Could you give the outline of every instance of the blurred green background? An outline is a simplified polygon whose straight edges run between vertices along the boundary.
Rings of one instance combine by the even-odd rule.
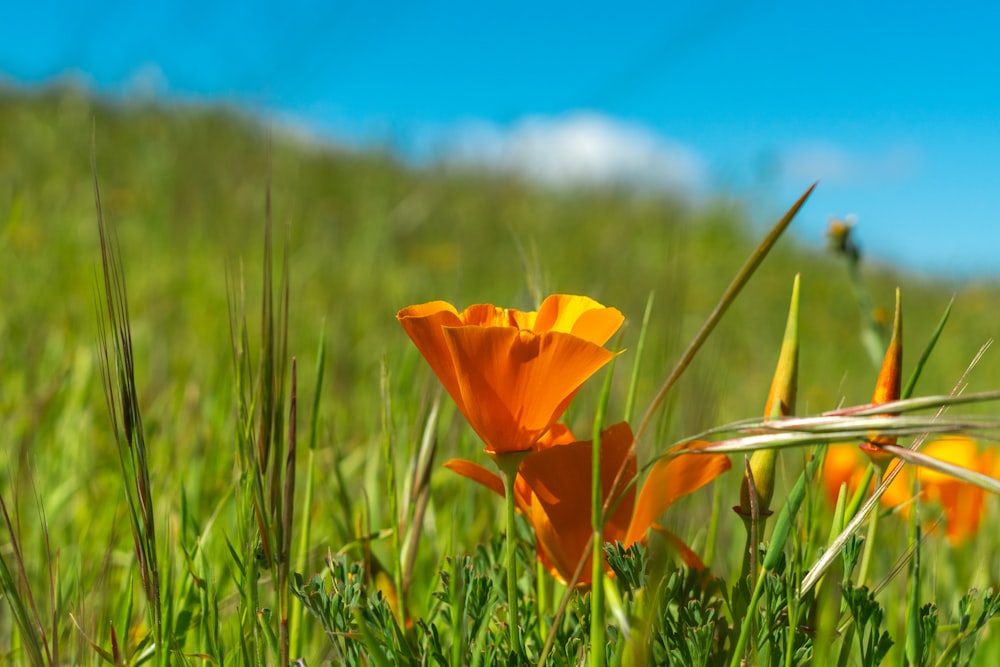
[[[383,359],[390,370],[395,432],[402,467],[414,451],[421,420],[438,383],[394,320],[398,308],[440,298],[462,307],[480,301],[531,310],[540,295],[557,292],[586,294],[626,314],[623,347],[634,350],[647,298],[655,298],[638,386],[639,415],[772,220],[750,220],[738,200],[692,202],[623,190],[549,190],[506,176],[408,167],[387,154],[346,152],[281,134],[226,109],[107,104],[68,88],[28,95],[0,91],[0,431],[7,462],[4,486],[27,506],[33,482],[66,568],[83,572],[125,538],[116,455],[100,388],[96,304],[100,262],[94,198],[94,160],[105,214],[121,245],[155,488],[169,520],[181,494],[194,516],[209,517],[232,491],[236,439],[229,308],[244,294],[250,323],[258,317],[263,237],[268,192],[278,253],[287,252],[290,275],[290,353],[300,361],[300,402],[311,405],[319,336],[326,332],[327,356],[317,455],[316,551],[320,555],[340,538],[325,517],[343,493],[379,487],[380,379]],[[842,256],[797,242],[792,225],[674,391],[653,435],[642,443],[642,458],[710,426],[761,414],[777,356],[794,274],[802,275],[799,414],[869,401],[877,370],[860,343],[861,319]],[[875,307],[891,311],[894,289],[902,287],[906,376],[953,294],[958,296],[952,317],[918,387],[917,394],[948,393],[981,345],[998,335],[998,285],[916,277],[887,267],[862,267]],[[438,457],[478,457],[479,444],[448,402]],[[599,381],[583,390],[567,416],[577,433],[588,433]],[[486,494],[440,472],[436,481],[439,518],[451,511],[443,501],[459,492],[483,499]],[[995,388],[1000,362],[990,352],[969,379],[968,391]],[[621,416],[632,355],[627,352],[620,361],[609,419]],[[466,545],[488,534],[487,513],[478,512],[464,524]],[[350,487],[338,489],[329,474],[336,461]],[[375,492],[368,499],[375,517],[384,509]],[[97,580],[109,589],[123,584],[111,576]]]

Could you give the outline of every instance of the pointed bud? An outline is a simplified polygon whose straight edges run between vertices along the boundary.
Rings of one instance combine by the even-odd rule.
[[[794,414],[797,390],[798,360],[799,341],[798,336],[798,324],[800,277],[797,273],[793,283],[793,289],[786,327],[777,365],[765,406],[765,419],[785,417]]]
[[[800,277],[796,273],[786,327],[777,365],[765,406],[765,420],[790,416],[795,413],[798,367],[798,321]],[[759,512],[762,517],[770,514],[769,506],[773,496],[776,452],[773,448],[754,451],[750,459],[750,469],[759,500]],[[741,485],[740,504],[736,509],[737,513],[747,517],[751,515],[749,476],[745,474]]]
[[[873,406],[899,400],[901,391],[902,349],[902,318],[900,289],[896,289],[896,306],[892,334],[877,381],[872,400]],[[866,441],[859,446],[867,453],[878,466],[888,461],[892,455],[882,450],[884,445],[895,445],[897,440],[896,436],[886,436],[872,431]],[[888,413],[882,416],[895,416],[896,413]]]

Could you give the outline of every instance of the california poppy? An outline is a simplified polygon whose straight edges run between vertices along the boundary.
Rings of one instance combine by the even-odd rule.
[[[481,484],[501,496],[505,495],[502,479],[499,475],[474,462],[462,459],[451,459],[442,464],[447,468],[465,477]],[[555,446],[573,443],[575,439],[570,429],[561,423],[557,423],[538,440],[533,447],[533,451],[539,451]],[[527,515],[529,511],[531,499],[531,490],[522,476],[518,474],[515,481],[515,502],[518,510]]]
[[[584,296],[553,295],[546,298],[537,312],[525,312],[486,304],[474,305],[459,313],[453,305],[439,301],[403,308],[396,317],[417,347],[484,444],[489,455],[528,451],[558,420],[584,381],[615,356],[602,346],[625,321],[621,313]]]
[[[919,467],[916,472],[923,498],[939,505],[944,514],[946,525],[946,535],[951,544],[958,544],[977,532],[980,523],[986,492],[980,487],[931,469]],[[992,451],[987,450],[981,453],[975,441],[964,436],[949,436],[933,441],[923,448],[923,453],[943,461],[985,474],[993,474],[994,463]]]
[[[870,460],[856,444],[832,444],[828,446],[823,465],[822,482],[825,489],[827,498],[831,505],[836,503],[841,485],[846,485],[847,494],[853,494],[864,477]],[[880,502],[887,507],[895,507],[904,503],[912,498],[911,479],[906,471],[901,471],[880,498]],[[887,464],[885,474],[889,475],[895,466]],[[869,491],[873,490],[875,484],[869,483]]]
[[[980,487],[923,466],[907,466],[893,481],[881,498],[881,503],[888,507],[901,506],[899,512],[904,518],[909,515],[908,501],[914,496],[912,490],[914,474],[918,483],[921,501],[935,504],[940,507],[944,517],[947,538],[953,544],[959,544],[977,531],[981,521],[986,492]],[[862,478],[868,462],[855,445],[830,445],[827,452],[822,476],[827,496],[831,503],[835,503],[841,483],[846,484],[849,493],[854,491]],[[945,436],[929,443],[921,450],[924,455],[983,474],[994,474],[995,461],[991,451],[980,452],[974,440],[964,436]],[[893,467],[887,466],[887,475]]]
[[[544,566],[563,583],[568,582],[584,555],[592,530],[589,508],[591,504],[592,440],[544,447],[526,457],[520,467],[519,479],[530,492],[525,496],[515,491],[518,506],[531,522],[535,531],[538,557]],[[679,552],[684,563],[692,567],[704,567],[699,558],[676,536],[656,524],[657,519],[679,498],[694,491],[730,468],[729,459],[723,455],[686,454],[666,457],[655,463],[636,498],[635,486],[631,486],[609,505],[615,510],[604,527],[604,542],[621,542],[626,547],[645,540],[648,529],[652,527],[662,532]],[[602,431],[601,458],[602,494],[609,495],[619,469],[624,462],[626,479],[636,476],[637,467],[633,444],[634,437],[629,424],[622,422]],[[502,494],[499,478],[481,467],[466,461],[449,461],[446,466]],[[591,583],[592,568],[585,564],[579,584]],[[588,562],[592,554],[586,552]]]

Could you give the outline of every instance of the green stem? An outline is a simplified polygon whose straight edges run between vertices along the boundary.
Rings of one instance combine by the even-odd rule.
[[[741,630],[730,663],[730,667],[738,667],[743,662],[748,640],[751,633],[750,631],[757,606],[764,590],[764,581],[767,573],[763,572],[756,582],[747,612],[742,619]]]
[[[539,626],[542,636],[546,636],[548,631],[548,624],[545,616],[551,613],[550,602],[552,595],[552,580],[543,566],[541,561],[536,560],[536,597],[538,608]]]
[[[507,592],[509,612],[510,642],[512,652],[519,652],[520,644],[518,610],[517,605],[516,552],[514,483],[517,475],[503,474],[503,479],[505,491],[505,504],[507,551],[506,555],[507,581]]]
[[[907,587],[907,600],[908,604],[905,653],[909,664],[919,664],[927,638],[923,636],[923,630],[920,619],[921,588],[920,584],[921,568],[921,537],[919,495],[918,481],[913,479],[913,496],[917,498],[911,511],[910,538],[910,546],[913,557],[910,563]]]
[[[876,506],[869,520],[868,533],[865,540],[864,548],[857,581],[859,585],[864,585],[866,581],[871,560],[874,549],[880,512]],[[884,469],[873,462],[874,476],[877,480],[881,481],[883,477]]]
[[[520,464],[530,451],[521,452],[487,453],[492,458],[500,473],[504,488],[507,550],[507,589],[511,652],[520,654],[520,633],[517,600],[517,580],[516,565],[515,482]]]
[[[604,578],[603,555],[603,503],[601,483],[600,453],[601,449],[601,434],[598,425],[595,429],[592,452],[592,515],[593,537],[592,543],[591,640],[590,663],[593,667],[604,667],[606,652],[605,646],[606,640],[605,634],[604,611],[605,606],[603,582]]]
[[[704,553],[704,563],[710,567],[714,559],[714,555],[716,548],[718,533],[719,520],[721,512],[723,487],[716,479],[713,483],[713,492],[712,509]]]
[[[592,549],[591,640],[590,664],[595,667],[604,667],[606,660],[605,592],[604,586],[605,576],[603,549],[605,541],[603,535],[605,521],[601,463],[602,433],[611,391],[614,368],[613,362],[607,370],[592,429],[591,494]],[[650,301],[647,305],[646,317],[648,318]],[[620,349],[621,336],[616,347]]]

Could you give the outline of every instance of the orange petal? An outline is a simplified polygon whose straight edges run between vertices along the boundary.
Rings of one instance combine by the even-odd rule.
[[[827,497],[831,505],[835,505],[841,484],[846,484],[849,495],[854,492],[869,462],[855,444],[831,444],[827,449],[824,461],[821,479],[826,491]]]
[[[570,578],[583,557],[591,557],[585,548],[592,532],[591,515],[592,442],[588,441],[553,447],[528,456],[521,465],[521,475],[533,492],[530,514],[543,564],[549,564],[564,583]],[[633,438],[631,430],[626,423],[619,423],[602,432],[601,469],[603,493],[609,493],[620,466],[625,462],[625,480],[634,476],[636,469],[634,453],[629,456]],[[615,504],[616,509],[604,530],[604,541],[620,541],[624,535],[634,501],[634,490],[628,489]],[[591,582],[591,569],[586,565],[580,583]]]
[[[451,396],[461,412],[465,413],[465,407],[459,387],[454,361],[444,335],[444,326],[458,326],[462,323],[456,310],[452,305],[442,301],[435,301],[402,309],[397,314],[397,319]]]
[[[478,304],[467,307],[459,316],[462,324],[468,326],[493,327],[521,327],[522,314],[518,310],[498,307],[491,304]]]
[[[560,445],[569,444],[576,441],[572,431],[563,423],[560,422],[553,425],[536,443],[536,447],[539,451],[551,447]]]
[[[461,459],[451,459],[443,464],[444,467],[466,478],[481,484],[504,498],[505,492],[501,478],[496,474],[473,462]],[[527,515],[530,502],[530,492],[519,474],[515,481],[515,500],[518,508]]]
[[[985,502],[985,492],[980,488],[939,472],[921,467],[917,471],[917,477],[928,500],[939,503],[944,511],[947,524],[946,536],[954,544],[960,543],[977,532],[981,520],[983,506]],[[940,460],[987,474],[991,474],[992,456],[981,456],[975,440],[961,436],[950,436],[933,441],[923,449],[924,453]]]
[[[989,473],[989,470],[980,470],[980,459],[978,446],[975,441],[970,438],[962,436],[949,436],[935,440],[923,447],[921,451],[925,454],[943,461],[972,470]],[[928,485],[940,484],[949,481],[958,481],[952,477],[928,468],[920,467],[917,472],[917,476],[921,483]]]
[[[718,454],[684,454],[677,456],[670,456],[661,459],[654,464],[641,489],[624,544],[628,546],[643,539],[648,528],[678,499],[700,488],[731,468],[728,457]],[[690,448],[699,443],[687,443],[684,447]]]
[[[583,382],[615,355],[602,347],[567,334],[554,332],[539,335],[511,327],[448,327],[443,331],[454,363],[461,400],[456,400],[469,422],[486,444],[486,450],[496,452],[523,451],[531,448],[540,437],[556,423]]]
[[[685,566],[691,569],[705,570],[706,566],[699,556],[692,550],[675,534],[661,526],[654,523],[651,527],[663,536],[677,552]]]
[[[551,295],[541,304],[533,329],[536,333],[551,331],[567,333],[602,346],[618,329],[624,321],[624,317],[617,309],[605,307],[592,299],[583,296],[563,295]]]
[[[574,443],[576,439],[570,429],[564,424],[560,422],[556,424],[542,435],[535,444],[536,451],[540,451],[551,447]],[[519,508],[523,503],[523,507],[528,507],[531,502],[531,490],[527,483],[521,474],[518,474],[515,481],[515,491],[518,495]],[[547,565],[547,569],[552,569]]]
[[[909,516],[909,504],[913,497],[913,466],[906,466],[895,478],[880,498],[880,503],[887,507],[902,507],[900,514],[905,517]],[[896,465],[902,465],[898,459],[892,458],[885,468],[885,477],[892,473]]]
[[[433,317],[445,312],[449,312],[454,315],[458,315],[457,309],[449,303],[444,301],[439,300],[411,306],[401,309],[397,314],[397,319],[401,320],[409,318],[415,318],[419,319]]]
[[[936,487],[933,494],[928,494],[930,499],[938,501],[944,510],[946,522],[946,535],[949,541],[954,545],[960,544],[976,533],[981,521],[985,492],[982,488],[973,485],[954,482]]]
[[[502,497],[506,496],[501,478],[496,474],[473,462],[462,459],[450,459],[443,464],[444,467],[460,475],[478,483],[486,487]]]
[[[854,493],[865,475],[870,462],[858,446],[851,444],[836,444],[828,446],[821,478],[830,505],[835,505],[841,484],[846,484],[849,495]],[[912,473],[908,467],[896,477],[880,498],[881,504],[887,507],[896,507],[908,503],[912,498]],[[886,453],[885,477],[891,473],[897,460]],[[874,484],[869,484],[869,491],[874,490]]]

